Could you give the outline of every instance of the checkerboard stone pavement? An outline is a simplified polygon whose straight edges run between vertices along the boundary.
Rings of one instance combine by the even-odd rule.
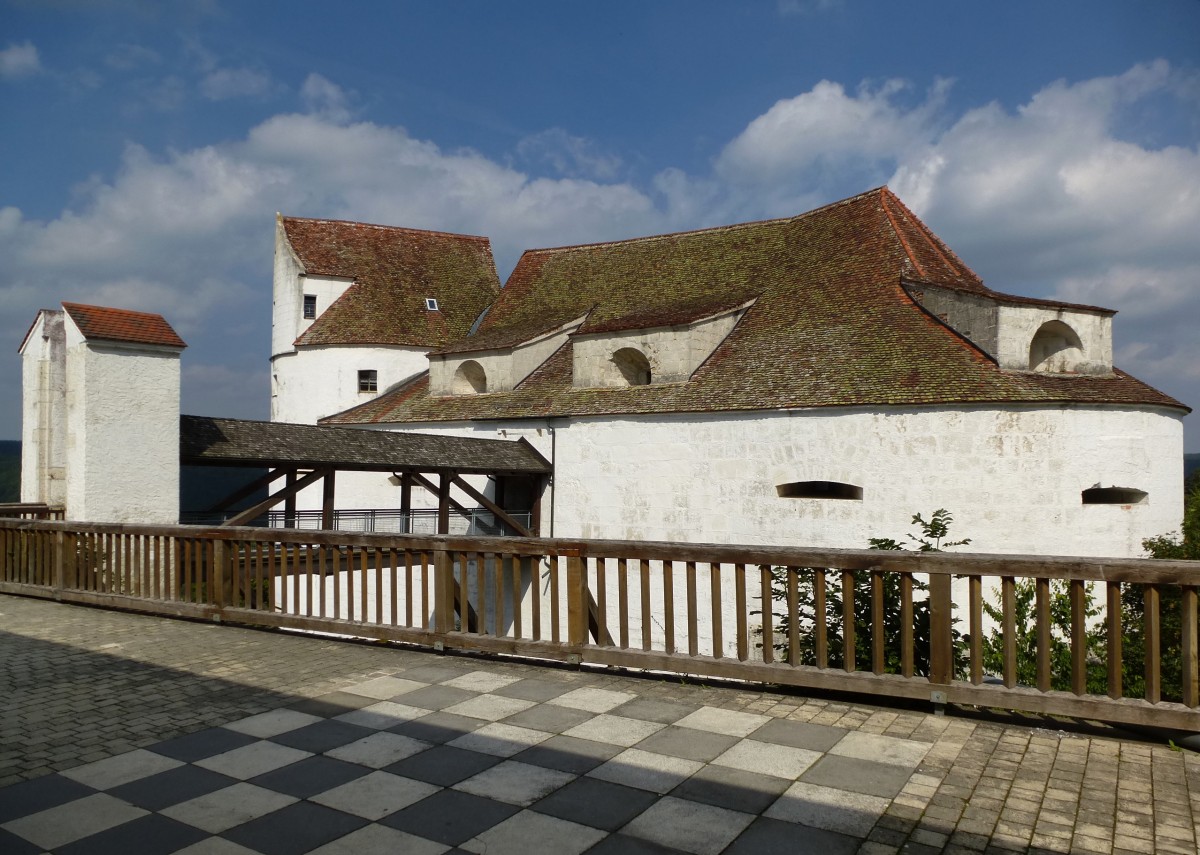
[[[165,738],[119,739],[122,750],[55,760],[59,768],[27,770],[0,791],[0,853],[322,853],[653,853],[1114,852],[1196,852],[1193,813],[1200,790],[1200,766],[1188,755],[1144,743],[1007,726],[729,687],[417,652],[135,616],[0,596],[0,656],[7,704],[22,704],[24,667],[9,647],[53,643],[41,653],[86,660],[56,691],[107,694],[78,674],[99,654],[145,670],[162,695],[173,695],[195,682],[239,702],[207,710],[209,694],[183,692],[200,718],[174,729],[145,693],[141,709],[109,707],[105,718],[150,719]],[[281,647],[294,664],[291,680],[274,672]],[[111,630],[122,656],[92,650]]]

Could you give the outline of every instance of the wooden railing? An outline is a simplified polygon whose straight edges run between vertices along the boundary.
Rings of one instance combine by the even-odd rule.
[[[64,508],[60,506],[53,506],[42,503],[0,503],[0,519],[5,518],[49,520],[64,520]]]
[[[161,527],[0,519],[0,591],[172,615],[325,632],[451,648],[968,705],[974,705],[1200,731],[1200,673],[1197,610],[1199,562],[864,551],[550,539],[428,537],[248,528]],[[988,674],[985,603],[998,610],[989,645],[1001,663]],[[1054,597],[1070,611],[1067,630],[1056,629]],[[1027,614],[1021,614],[1019,593],[1032,587]],[[1052,660],[1055,645],[1069,653],[1065,665]],[[1124,697],[1136,682],[1140,697]]]

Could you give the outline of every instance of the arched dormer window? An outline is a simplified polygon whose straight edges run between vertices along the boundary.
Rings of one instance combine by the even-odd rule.
[[[450,390],[452,394],[461,395],[482,393],[487,391],[487,380],[486,373],[481,365],[473,360],[467,360],[460,365],[454,375]]]
[[[1054,320],[1043,324],[1032,339],[1029,350],[1029,370],[1048,373],[1070,373],[1083,361],[1084,354],[1082,342],[1074,329],[1062,321]]]
[[[618,350],[612,355],[611,359],[629,386],[649,385],[651,381],[651,366],[646,356],[636,348],[626,347]]]

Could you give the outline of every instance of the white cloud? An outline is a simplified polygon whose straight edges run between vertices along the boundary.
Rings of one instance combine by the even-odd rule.
[[[615,155],[601,151],[598,145],[593,141],[569,134],[565,129],[555,127],[522,139],[517,146],[517,154],[528,163],[537,166],[547,164],[559,175],[569,177],[583,177],[601,180],[615,179],[622,165],[621,159]]]
[[[224,100],[241,97],[260,98],[269,94],[275,86],[269,74],[258,70],[247,68],[221,68],[208,72],[201,80],[199,86],[201,94],[210,100]]]
[[[37,48],[31,42],[27,41],[21,44],[11,44],[5,48],[0,50],[0,79],[14,79],[39,73],[42,69]]]
[[[616,178],[621,162],[561,128],[536,135],[517,148],[527,172],[469,149],[449,150],[397,127],[352,120],[355,97],[321,75],[309,75],[300,92],[309,112],[268,117],[237,141],[159,154],[131,144],[116,174],[85,183],[69,208],[48,222],[28,220],[14,207],[0,209],[0,333],[14,347],[36,309],[68,298],[162,311],[191,342],[190,360],[240,373],[232,361],[261,358],[270,318],[269,269],[274,212],[353,219],[487,235],[492,239],[503,276],[524,248],[599,240],[799,212],[890,179],[891,185],[993,288],[1121,309],[1116,326],[1118,362],[1145,380],[1200,404],[1200,343],[1189,321],[1200,316],[1200,257],[1194,233],[1200,218],[1200,152],[1195,145],[1152,148],[1120,136],[1121,112],[1147,98],[1183,97],[1179,73],[1158,62],[1115,77],[1049,85],[1013,110],[993,103],[952,115],[943,82],[921,95],[897,81],[852,88],[828,81],[771,107],[728,143],[707,175],[665,168],[644,188]],[[195,375],[189,387],[219,400],[220,372]]]
[[[302,85],[300,92],[303,103],[309,112],[320,115],[332,122],[340,124],[349,120],[351,116],[350,104],[354,96],[320,74],[310,73]]]

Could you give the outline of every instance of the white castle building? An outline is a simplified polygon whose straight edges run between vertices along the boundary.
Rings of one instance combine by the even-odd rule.
[[[1143,538],[1176,529],[1182,514],[1182,420],[1189,408],[1112,366],[1112,310],[1008,295],[990,289],[885,187],[798,216],[692,232],[526,252],[501,290],[487,239],[355,223],[280,217],[275,248],[271,411],[273,420],[466,437],[525,438],[554,466],[553,479],[498,477],[475,485],[510,511],[527,510],[539,500],[541,535],[862,548],[871,536],[902,536],[913,513],[945,508],[955,515],[954,535],[972,537],[972,552],[1135,556]],[[400,478],[359,472],[338,480],[339,508],[399,508]],[[310,490],[299,501],[316,508],[320,498]]]

